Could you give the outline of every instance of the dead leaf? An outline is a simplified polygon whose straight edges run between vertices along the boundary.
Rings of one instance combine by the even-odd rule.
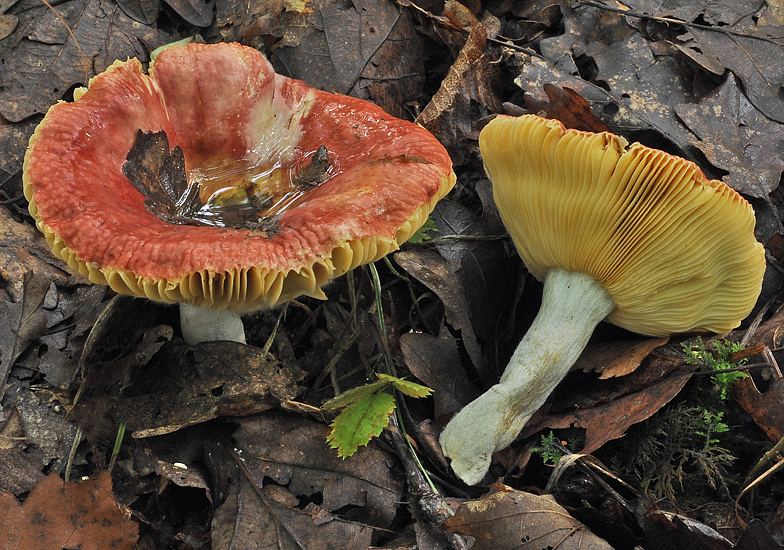
[[[123,513],[113,497],[111,478],[108,472],[104,471],[92,479],[78,483],[73,482],[65,483],[55,474],[51,474],[41,481],[30,493],[22,507],[10,493],[0,493],[0,532],[5,535],[0,541],[0,550],[42,550],[78,547],[82,550],[133,550],[138,537],[138,526]]]
[[[589,345],[583,352],[571,370],[581,370],[585,372],[598,372],[602,380],[626,375],[634,371],[640,364],[654,349],[667,343],[670,338],[663,338],[628,341],[624,340],[612,342],[598,346]]]
[[[65,420],[65,411],[55,411],[54,405],[45,393],[38,394],[25,387],[17,387],[10,395],[10,401],[19,413],[24,430],[26,439],[29,443],[34,444],[43,452],[42,465],[51,465],[51,471],[59,472],[64,467],[69,451],[75,440],[77,433],[77,426]]]
[[[457,340],[443,326],[438,337],[422,333],[408,333],[401,336],[400,340],[401,350],[411,373],[435,391],[433,395],[436,420],[443,415],[457,412],[467,403],[478,397],[480,392],[472,384],[465,373],[459,354]]]
[[[209,26],[213,19],[213,9],[215,4],[215,0],[165,0],[168,5],[187,22],[198,27],[205,27]]]
[[[592,453],[610,440],[622,437],[631,426],[647,419],[676,396],[691,376],[676,374],[654,385],[636,393],[622,397],[607,404],[556,415],[547,415],[534,424],[526,426],[520,436],[527,437],[547,428],[556,429],[579,427],[586,430],[585,443],[581,453]]]
[[[36,484],[42,480],[45,476],[42,472],[43,465],[36,453],[25,452],[19,447],[8,449],[0,449],[0,490],[18,495],[31,490]]]
[[[548,118],[557,119],[567,128],[593,132],[613,132],[610,128],[592,112],[590,106],[586,100],[576,92],[567,87],[561,88],[548,83],[542,87],[550,102],[539,101],[531,96],[525,96],[525,107],[534,112],[543,111]]]
[[[485,51],[488,31],[483,24],[477,22],[472,27],[468,39],[450,68],[439,89],[417,119],[417,123],[422,125],[432,133],[447,147],[458,143],[475,132],[471,110],[471,103],[476,102],[494,113],[501,112],[501,103],[495,92],[499,75],[497,66],[491,64],[491,59]]]
[[[40,279],[61,285],[65,285],[73,273],[63,261],[54,257],[43,236],[35,229],[34,225],[18,222],[5,207],[0,207],[0,277],[3,281],[5,289],[13,300],[17,302],[23,299],[24,293],[25,277],[27,273],[34,272]],[[87,283],[87,278],[81,278],[82,282]]]
[[[117,59],[132,57],[146,58],[150,50],[178,39],[150,25],[143,25],[127,16],[112,0],[70,0],[53,7],[41,3],[17,13],[20,23],[16,29],[6,40],[15,47],[5,52],[0,67],[0,115],[13,122],[18,122],[37,113],[43,113],[75,84],[86,85],[90,78],[110,65]]]
[[[775,379],[763,395],[759,390],[751,376],[736,381],[733,393],[734,398],[747,413],[752,417],[754,421],[766,434],[771,441],[778,442],[784,435],[784,379]]]
[[[650,43],[619,14],[580,4],[577,8],[563,7],[565,34],[541,40],[541,51],[547,61],[518,54],[522,74],[514,82],[538,100],[546,100],[542,86],[547,83],[572,89],[588,101],[594,113],[617,132],[626,135],[633,131],[653,129],[687,154],[694,136],[680,123],[672,106],[682,103],[687,94],[678,60],[667,56],[654,56]],[[594,61],[599,72],[588,81],[579,77],[580,72],[574,59],[585,57]]]
[[[23,293],[21,299],[15,302],[10,302],[0,299],[0,388],[5,388],[5,384],[13,364],[32,341],[47,331],[46,322],[46,317],[43,311],[43,303],[50,284],[48,280],[32,272],[27,272],[23,279]]]
[[[226,500],[215,512],[212,522],[212,548],[275,548],[281,550],[328,550],[334,548],[343,548],[347,550],[364,550],[370,547],[374,531],[372,527],[337,517],[311,502],[302,510],[297,507],[298,500],[282,488],[271,485],[261,489],[255,488],[244,476],[231,485],[231,491]]]
[[[30,119],[14,124],[0,118],[0,186],[4,186],[10,179],[21,171],[25,152],[27,147],[27,143],[35,128],[40,121],[39,117],[31,117]],[[5,191],[9,192],[9,187],[5,186]]]
[[[444,521],[444,528],[450,532],[475,537],[474,550],[531,550],[545,548],[592,550],[613,550],[608,543],[594,534],[559,505],[551,495],[539,496],[506,487],[502,490],[478,500],[462,503],[454,516]]]
[[[118,5],[126,15],[138,22],[147,25],[151,25],[157,21],[160,8],[160,0],[116,0]]]
[[[734,77],[730,73],[720,88],[696,105],[682,104],[676,107],[677,114],[699,139],[694,139],[693,144],[703,151],[710,162],[717,167],[729,173],[722,179],[735,190],[754,197],[766,199],[770,193],[778,187],[784,164],[784,127],[768,118],[757,110],[738,87]]]
[[[360,449],[351,457],[341,460],[326,442],[328,426],[290,414],[267,413],[254,417],[239,420],[240,428],[235,434],[236,446],[245,466],[258,486],[264,487],[264,476],[285,487],[296,496],[310,501],[319,497],[319,506],[331,514],[342,512],[341,518],[374,526],[387,528],[395,516],[402,499],[403,483],[392,468],[395,461],[392,456],[380,450],[373,443]]]
[[[174,337],[171,326],[156,324],[157,317],[170,309],[149,301],[120,296],[107,307],[90,335],[93,345],[88,345],[82,362],[89,366],[72,414],[91,441],[113,438],[119,424],[124,421],[135,437],[147,437],[168,433],[218,417],[254,414],[268,409],[280,402],[294,399],[298,390],[297,382],[304,374],[295,366],[281,366],[279,362],[264,356],[261,349],[232,342],[210,342],[191,347]]]
[[[740,79],[750,102],[767,117],[778,122],[784,122],[784,107],[778,92],[784,83],[784,46],[775,41],[783,37],[781,27],[759,27],[754,20],[760,2],[753,0],[714,6],[721,11],[711,17],[716,22],[713,27],[692,25],[688,26],[685,33],[679,36],[677,46],[705,68],[716,74],[722,74],[725,68]],[[704,3],[696,2],[686,3],[695,14]],[[693,22],[694,18],[683,21]]]
[[[502,337],[509,332],[509,325],[518,298],[519,282],[522,272],[521,262],[508,254],[503,238],[506,232],[494,208],[487,206],[481,217],[456,202],[441,200],[431,215],[438,229],[431,243],[438,252],[421,247],[411,248],[395,254],[395,260],[401,267],[434,292],[444,304],[447,323],[457,331],[471,361],[488,387],[495,383],[504,365],[498,365]],[[482,199],[489,201],[489,190],[479,183],[476,189]]]
[[[490,386],[494,377],[492,373],[487,372],[485,360],[471,322],[471,310],[466,293],[448,261],[435,251],[424,249],[413,249],[398,252],[394,254],[395,261],[408,273],[436,293],[446,309],[446,322],[455,329],[459,331],[461,339],[475,368],[487,377],[486,384]]]
[[[185,168],[185,159],[181,148],[177,145],[170,149],[168,138],[165,131],[145,132],[140,129],[122,167],[123,174],[145,198],[144,206],[150,212],[169,223],[176,224],[186,224],[194,222],[202,205],[199,195],[199,185],[189,184]]]
[[[275,68],[293,78],[304,80],[314,87],[374,101],[393,116],[406,118],[406,104],[418,99],[425,81],[425,75],[421,70],[425,53],[424,39],[417,31],[412,17],[389,0],[377,1],[364,0],[343,5],[321,0],[309,4],[310,14],[287,10],[261,18],[245,34],[246,39],[253,36],[271,36],[279,40],[271,46],[272,58]]]

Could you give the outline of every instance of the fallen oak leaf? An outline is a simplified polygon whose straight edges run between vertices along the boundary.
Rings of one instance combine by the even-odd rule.
[[[22,507],[11,493],[0,493],[0,535],[0,550],[6,550],[79,548],[83,550],[133,550],[138,538],[138,525],[123,513],[113,495],[110,473],[104,471],[94,478],[80,482],[64,482],[55,474],[50,474],[33,488]]]

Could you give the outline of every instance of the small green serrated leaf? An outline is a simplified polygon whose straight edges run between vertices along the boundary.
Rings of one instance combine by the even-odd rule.
[[[323,410],[334,411],[348,406],[366,396],[382,391],[388,384],[388,382],[378,381],[366,385],[355,387],[328,401],[322,405]]]
[[[424,242],[431,239],[431,236],[426,233],[431,232],[438,232],[439,230],[436,225],[432,218],[428,217],[424,224],[409,238],[407,242],[416,244]]]
[[[391,383],[402,393],[414,398],[422,398],[430,396],[433,392],[433,390],[425,386],[416,383],[392,376],[381,373],[376,373],[380,381]]]
[[[347,406],[333,422],[327,440],[331,448],[338,450],[338,457],[343,458],[352,456],[360,446],[366,445],[373,437],[378,436],[389,423],[389,418],[395,408],[394,395],[384,392],[364,396]]]

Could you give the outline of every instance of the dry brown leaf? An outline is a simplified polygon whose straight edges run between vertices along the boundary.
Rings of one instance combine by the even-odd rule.
[[[401,336],[400,341],[401,350],[410,372],[434,391],[435,418],[458,411],[467,403],[478,397],[479,391],[471,383],[461,366],[458,341],[449,332],[446,328],[442,327],[438,337],[422,333],[408,333]]]
[[[385,528],[391,523],[403,498],[403,483],[392,469],[394,458],[372,444],[361,448],[351,457],[342,460],[326,442],[328,429],[326,425],[291,414],[267,413],[240,420],[240,428],[234,435],[238,452],[253,481],[260,487],[265,486],[265,477],[286,488],[297,497],[310,501],[318,497],[320,507],[332,514],[347,510],[341,516],[345,519]]]
[[[605,379],[627,375],[637,369],[643,359],[654,349],[667,343],[670,338],[665,338],[628,341],[628,340],[615,341],[599,346],[588,346],[571,370],[581,370],[585,372],[600,372],[600,379]]]
[[[721,179],[735,190],[759,198],[765,198],[778,187],[781,173],[784,168],[784,126],[768,118],[753,105],[742,92],[731,73],[720,88],[697,104],[682,104],[675,108],[678,115],[697,137],[692,143],[704,152],[710,163],[729,173]]]
[[[312,503],[301,509],[297,507],[298,501],[294,495],[282,488],[271,485],[258,490],[244,477],[233,484],[227,499],[215,512],[212,524],[212,548],[274,548],[280,550],[327,550],[335,548],[350,550],[364,550],[370,547],[374,530],[369,526],[339,518]]]
[[[771,441],[778,442],[784,435],[784,379],[776,379],[764,394],[760,392],[756,385],[751,377],[745,377],[736,382],[733,394],[735,399],[741,406],[753,419],[756,424],[764,431]]]
[[[488,31],[484,25],[477,22],[472,28],[467,41],[441,84],[439,89],[417,119],[417,123],[421,124],[437,137],[442,143],[448,147],[459,142],[474,131],[473,122],[470,109],[471,101],[475,101],[486,107],[492,112],[501,112],[501,102],[495,94],[497,77],[497,67],[490,63],[490,57],[485,53]]]
[[[472,550],[530,550],[548,548],[563,550],[613,550],[610,545],[590,531],[580,522],[574,518],[549,495],[540,496],[501,486],[503,490],[478,500],[470,501],[461,504],[454,516],[444,521],[444,527],[448,532],[475,537],[476,541]]]
[[[83,550],[133,550],[138,537],[138,525],[124,514],[113,496],[111,478],[106,470],[95,477],[86,481],[65,483],[54,473],[43,479],[30,493],[22,507],[11,493],[0,493],[0,550],[59,550],[63,548],[79,548]]]
[[[526,107],[533,112],[544,112],[547,117],[559,120],[567,127],[583,131],[598,132],[613,132],[610,128],[593,113],[588,102],[575,91],[567,87],[561,88],[549,83],[545,83],[543,89],[550,101],[548,102],[536,99],[532,96],[528,95],[524,97]]]
[[[545,428],[560,429],[572,427],[583,427],[586,431],[586,441],[581,453],[591,453],[598,449],[608,441],[622,437],[630,426],[646,420],[678,394],[691,376],[676,374],[655,385],[633,394],[622,397],[607,404],[557,415],[548,415],[533,425],[526,426],[520,436],[527,437]]]

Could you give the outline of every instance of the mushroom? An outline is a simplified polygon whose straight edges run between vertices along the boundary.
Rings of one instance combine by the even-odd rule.
[[[188,343],[217,339],[245,341],[239,314],[272,307],[302,295],[325,298],[321,287],[331,279],[394,251],[424,223],[437,202],[454,186],[455,177],[449,156],[441,144],[422,127],[390,116],[370,102],[314,89],[302,82],[277,75],[261,52],[238,44],[192,44],[162,50],[145,74],[139,60],[118,61],[90,80],[88,89],[75,94],[77,101],[53,105],[33,134],[24,161],[23,184],[30,211],[55,254],[95,283],[107,285],[119,293],[182,305],[183,332]],[[137,168],[149,155],[137,146],[145,139],[162,154],[161,189],[177,188],[168,209],[156,209],[154,197],[144,195],[130,178],[144,179]]]
[[[723,334],[738,326],[756,303],[765,269],[764,248],[754,237],[755,216],[752,207],[738,193],[720,181],[710,180],[691,162],[608,133],[592,133],[565,129],[560,122],[531,115],[518,117],[498,116],[481,131],[479,141],[486,171],[493,184],[494,199],[517,250],[531,274],[544,283],[543,300],[536,319],[516,349],[499,382],[453,417],[440,436],[440,444],[456,475],[468,484],[478,483],[488,471],[492,454],[510,445],[533,414],[574,364],[598,323],[604,319],[641,335],[661,336],[688,331],[710,331]]]

